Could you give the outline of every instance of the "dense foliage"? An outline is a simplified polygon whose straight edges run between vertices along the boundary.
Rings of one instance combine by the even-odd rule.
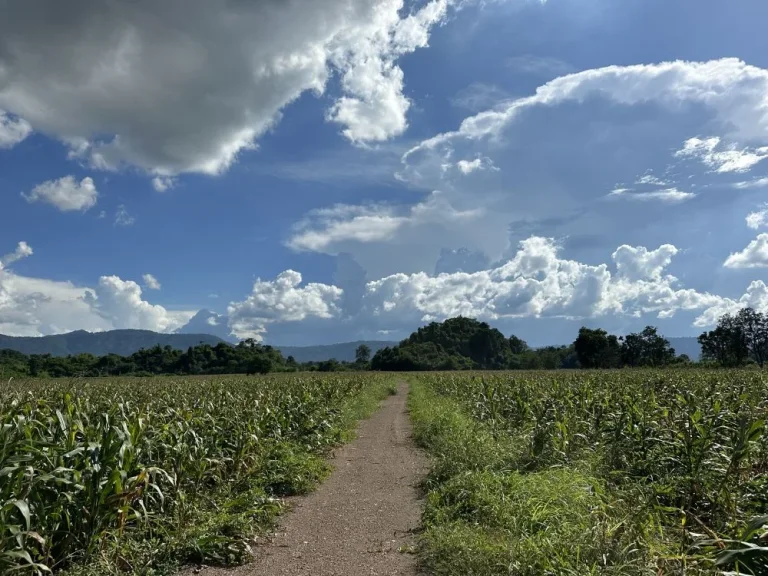
[[[648,325],[642,332],[620,337],[608,334],[605,330],[582,327],[575,342],[574,347],[581,368],[617,368],[625,366],[632,367],[658,367],[680,362],[688,362],[688,357],[677,358],[674,349],[670,347],[669,342],[657,333],[657,328]]]
[[[429,480],[422,558],[426,572],[438,576],[473,574],[493,575],[588,574],[646,575],[669,574],[768,574],[768,384],[760,371],[662,370],[614,372],[439,374],[420,376],[410,403],[418,440],[437,458]]]
[[[246,340],[235,346],[222,342],[214,346],[206,344],[190,347],[183,352],[168,346],[140,350],[128,356],[112,354],[99,357],[89,354],[82,354],[60,357],[47,354],[29,356],[9,350],[0,350],[0,380],[12,377],[91,377],[136,375],[143,376],[165,374],[187,375],[240,374],[265,374],[271,372],[310,371],[314,370],[327,372],[348,369],[365,369],[369,364],[360,357],[356,363],[343,363],[332,361],[297,363],[291,356],[284,358],[278,349],[267,345],[262,345],[252,340]]]
[[[714,330],[702,333],[698,339],[701,346],[703,359],[716,362],[723,366],[740,366],[751,360],[762,367],[768,357],[768,315],[758,312],[751,308],[744,308],[735,315],[725,314],[719,320],[717,326]]]
[[[254,531],[266,526],[280,508],[279,496],[305,492],[327,472],[321,453],[345,437],[355,418],[374,407],[390,386],[385,378],[348,374],[344,375],[174,379],[169,378],[90,380],[69,384],[48,379],[7,384],[0,393],[0,574],[68,570],[74,573],[111,573],[154,574],[172,571],[179,562],[238,563],[248,556],[248,540]]]
[[[374,370],[404,371],[456,370],[479,369],[484,370],[582,368],[616,368],[624,366],[660,366],[688,360],[686,358],[677,358],[668,341],[658,335],[656,327],[646,327],[641,333],[617,337],[599,329],[582,328],[572,346],[554,346],[532,349],[521,339],[513,335],[507,338],[498,330],[474,319],[459,317],[441,323],[433,322],[419,329],[397,346],[381,349],[373,357],[371,365]]]

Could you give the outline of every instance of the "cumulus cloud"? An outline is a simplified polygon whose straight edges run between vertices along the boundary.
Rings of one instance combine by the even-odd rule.
[[[643,226],[660,228],[680,215],[677,211],[662,209],[666,204],[680,206],[711,193],[703,178],[719,178],[718,183],[761,160],[768,133],[768,71],[733,58],[701,62],[681,61],[591,69],[559,77],[539,86],[532,94],[500,102],[493,107],[465,118],[455,130],[437,134],[416,144],[403,155],[398,177],[413,187],[428,192],[440,189],[446,200],[459,211],[472,207],[486,210],[481,231],[457,226],[431,254],[431,263],[420,260],[416,266],[428,271],[442,247],[482,250],[493,260],[507,257],[515,244],[504,242],[512,232],[512,242],[522,238],[510,224],[522,220],[534,222],[558,219],[559,224],[535,232],[577,238],[597,234],[619,245],[628,231]],[[720,139],[703,158],[712,164],[712,168],[698,158],[675,155],[697,124]],[[476,158],[488,158],[498,170],[474,171],[469,179],[456,167],[457,161],[473,162]],[[365,249],[349,250],[368,268],[370,262]],[[408,262],[416,257],[403,245],[398,258]],[[669,240],[680,244],[683,231],[674,231]],[[617,181],[616,190],[609,203],[603,200]],[[704,211],[709,203],[697,203],[693,210]],[[424,227],[421,241],[434,233]],[[482,177],[482,186],[473,180]]]
[[[702,139],[695,137],[687,140],[682,149],[676,152],[675,156],[679,158],[694,158],[699,160],[716,172],[721,173],[733,172],[742,173],[748,171],[768,156],[768,147],[763,147],[753,150],[748,148],[738,149],[734,143],[728,146],[721,146],[721,140],[718,136]]]
[[[163,192],[168,190],[174,187],[176,183],[175,179],[170,177],[165,177],[157,176],[152,179],[152,184],[154,189],[159,192]]]
[[[488,319],[534,317],[590,318],[614,314],[630,316],[655,313],[661,317],[670,317],[680,310],[700,310],[695,325],[706,325],[714,315],[713,310],[738,306],[738,301],[679,287],[677,278],[663,272],[678,251],[673,245],[663,245],[653,251],[643,247],[620,246],[612,255],[618,272],[612,274],[607,264],[589,265],[560,257],[558,244],[550,238],[530,237],[522,242],[514,257],[496,268],[470,273],[461,272],[431,276],[424,273],[392,275],[367,284],[363,307],[373,316],[406,324],[463,315]]]
[[[117,276],[102,276],[96,288],[78,286],[72,283],[25,276],[17,274],[7,267],[21,258],[31,256],[34,251],[24,242],[20,242],[14,252],[0,258],[0,333],[21,336],[38,336],[80,330],[99,331],[120,328],[137,328],[163,332],[174,330],[184,324],[194,315],[195,311],[170,311],[159,305],[153,305],[143,299],[141,288],[134,281],[125,281]]]
[[[664,270],[671,262],[673,257],[679,252],[674,245],[664,244],[657,249],[649,251],[646,247],[634,247],[625,245],[620,246],[612,255],[619,274],[631,280],[655,279],[659,280]]]
[[[26,139],[31,134],[32,129],[28,122],[19,118],[13,118],[0,109],[0,149],[8,149],[13,147],[17,144]]]
[[[161,286],[160,282],[151,274],[145,274],[142,276],[144,283],[145,287],[152,290],[160,290]]]
[[[704,105],[712,112],[724,131],[736,139],[762,142],[768,129],[768,118],[766,100],[768,93],[768,70],[749,65],[734,57],[704,62],[679,61],[627,66],[611,66],[583,71],[557,78],[539,87],[534,95],[511,101],[507,105],[466,118],[457,131],[443,133],[424,141],[405,154],[404,161],[415,160],[418,154],[435,149],[458,138],[476,139],[499,135],[502,129],[514,122],[526,111],[538,107],[553,106],[570,101],[582,102],[592,96],[599,96],[626,106],[652,102],[667,107],[676,107],[687,103]]]
[[[696,193],[684,192],[679,190],[675,187],[647,192],[636,192],[631,189],[625,188],[619,188],[615,189],[608,194],[608,197],[625,199],[635,201],[658,201],[663,203],[672,204],[681,203],[696,197]]]
[[[292,270],[286,270],[271,281],[258,279],[254,284],[251,294],[243,301],[230,303],[228,307],[229,326],[233,334],[240,338],[254,338],[261,341],[269,323],[279,322],[297,322],[309,317],[330,318],[340,313],[337,303],[342,298],[343,290],[337,287],[319,283],[309,283],[301,287],[302,279],[301,274]]]
[[[342,93],[328,111],[328,120],[341,124],[347,138],[361,143],[385,140],[405,131],[410,103],[403,93],[403,73],[397,64],[398,57],[428,45],[430,28],[443,22],[454,0],[430,0],[409,13],[401,0],[319,0],[315,2],[245,2],[172,0],[159,7],[148,0],[111,4],[89,2],[66,6],[51,0],[8,4],[0,25],[0,106],[20,119],[1,116],[0,142],[16,142],[32,128],[68,143],[74,156],[86,157],[94,166],[108,170],[131,164],[163,179],[184,172],[216,174],[226,170],[243,150],[253,149],[259,136],[280,120],[280,110],[307,90],[322,94],[332,73],[339,73]],[[43,10],[51,17],[42,22],[37,16]]]
[[[761,268],[768,267],[768,233],[761,233],[753,240],[742,251],[730,254],[724,263],[724,266],[730,268]]]
[[[88,177],[84,178],[78,183],[72,175],[55,180],[47,181],[35,186],[29,194],[21,194],[29,202],[42,202],[50,204],[62,211],[86,211],[96,204],[98,195],[97,190],[92,178]]]
[[[768,225],[768,205],[764,205],[764,207],[760,210],[751,212],[746,216],[745,220],[748,227],[756,230],[767,225]]]

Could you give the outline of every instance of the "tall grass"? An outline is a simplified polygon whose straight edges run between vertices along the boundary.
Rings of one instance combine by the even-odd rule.
[[[722,571],[746,574],[768,574],[768,435],[764,429],[768,410],[768,384],[761,373],[750,371],[643,371],[626,371],[483,374],[451,373],[421,376],[410,398],[418,440],[438,458],[427,484],[429,491],[422,559],[432,574],[714,574]]]
[[[329,472],[322,455],[328,448],[347,438],[356,418],[363,416],[388,392],[389,382],[382,376],[348,374],[321,376],[111,379],[70,382],[36,381],[10,383],[0,394],[0,573],[116,573],[154,574],[172,571],[180,563],[236,564],[248,559],[250,536],[269,524],[282,507],[280,497],[308,491]]]

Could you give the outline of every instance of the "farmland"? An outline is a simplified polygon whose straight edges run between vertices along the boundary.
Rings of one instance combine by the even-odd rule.
[[[0,573],[54,572],[72,574],[110,573],[167,574],[186,562],[230,565],[248,560],[251,537],[269,526],[282,507],[280,497],[306,493],[329,472],[323,457],[329,448],[349,438],[356,421],[370,413],[391,390],[391,377],[359,373],[327,376],[281,375],[270,377],[172,377],[10,381],[0,394]]]
[[[620,574],[624,575],[753,573],[768,574],[768,436],[764,427],[768,411],[768,384],[761,371],[667,370],[488,373],[436,373],[414,376],[410,403],[416,438],[436,459],[425,486],[428,490],[420,559],[425,572],[436,576],[463,575]]]

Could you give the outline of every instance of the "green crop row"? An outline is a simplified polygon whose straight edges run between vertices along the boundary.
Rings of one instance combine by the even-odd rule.
[[[629,574],[768,574],[768,379],[759,371],[685,370],[625,370],[621,371],[508,373],[440,373],[418,376],[410,401],[418,441],[436,456],[435,466],[427,481],[428,497],[421,559],[427,572],[434,575]]]
[[[73,574],[115,573],[154,574],[169,572],[181,563],[236,564],[249,558],[249,540],[280,512],[282,496],[306,492],[328,472],[322,454],[347,437],[356,419],[372,409],[388,391],[387,377],[352,374],[321,376],[140,378],[10,382],[0,390],[0,573],[33,573],[66,572]]]

